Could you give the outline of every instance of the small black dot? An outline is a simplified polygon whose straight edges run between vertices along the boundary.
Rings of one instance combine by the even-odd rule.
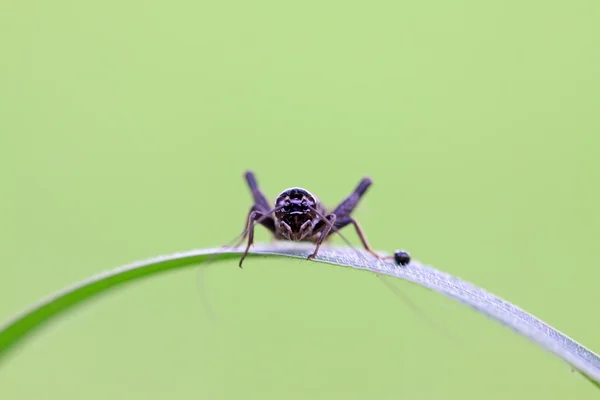
[[[404,266],[410,263],[411,258],[409,253],[403,250],[396,250],[394,254],[394,258],[397,264]]]

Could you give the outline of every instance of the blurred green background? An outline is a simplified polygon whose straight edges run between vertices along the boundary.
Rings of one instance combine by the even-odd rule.
[[[241,174],[252,168],[271,201],[287,186],[305,186],[330,207],[347,195],[365,174],[375,182],[355,214],[376,250],[408,249],[416,259],[473,282],[526,309],[593,350],[600,351],[596,251],[599,234],[600,56],[598,48],[600,5],[597,1],[310,2],[94,1],[3,1],[0,5],[0,131],[1,135],[0,318],[4,320],[43,296],[90,275],[132,261],[170,252],[223,245],[240,232],[251,200]],[[402,281],[391,281],[423,309],[426,317],[416,315],[372,274],[300,261],[249,259],[241,271],[234,260],[168,274],[123,288],[79,308],[32,337],[0,367],[0,399],[396,399],[598,398],[598,391],[561,361],[494,322],[439,295]],[[459,346],[423,321],[429,317],[460,340]],[[358,245],[355,233],[349,228],[345,234]],[[269,240],[262,229],[257,239]]]

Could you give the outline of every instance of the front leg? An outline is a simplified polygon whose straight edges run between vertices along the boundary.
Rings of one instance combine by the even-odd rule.
[[[336,220],[336,214],[330,214],[326,216],[326,221],[316,233],[321,233],[317,241],[315,250],[312,254],[308,256],[308,259],[313,259],[317,256],[319,248],[327,236],[332,232],[332,228]]]
[[[261,212],[254,210],[250,212],[248,217],[247,224],[246,232],[248,236],[248,240],[246,248],[239,262],[239,267],[242,268],[242,264],[248,253],[250,248],[254,241],[254,230],[255,226],[254,222],[264,216]]]
[[[267,228],[274,236],[276,231],[275,224],[273,217],[267,214],[262,214],[261,217],[257,218],[256,222]],[[245,226],[240,238],[237,243],[233,247],[235,248],[241,245],[242,242],[244,241],[248,234],[248,222],[253,212],[260,212],[259,208],[255,203],[250,209],[247,217]]]

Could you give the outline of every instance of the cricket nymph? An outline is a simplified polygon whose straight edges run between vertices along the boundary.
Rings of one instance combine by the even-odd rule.
[[[324,211],[316,197],[306,190],[301,188],[296,187],[284,190],[277,198],[275,204],[275,237],[280,240],[303,241],[307,241],[316,242],[320,236],[320,232],[313,235],[314,228],[320,220],[319,214],[323,215]]]
[[[309,241],[316,244],[314,252],[307,257],[310,259],[315,258],[321,245],[330,238],[333,233],[338,233],[343,228],[349,225],[353,225],[365,249],[375,257],[380,258],[370,246],[359,224],[351,215],[360,200],[372,183],[370,178],[364,177],[358,184],[352,193],[347,197],[332,211],[328,211],[313,194],[304,189],[297,187],[287,189],[280,193],[275,202],[275,207],[271,208],[270,204],[260,189],[253,171],[247,171],[244,175],[253,199],[253,204],[250,208],[246,222],[246,226],[239,243],[248,238],[246,248],[239,262],[240,267],[254,241],[254,230],[255,224],[259,224],[269,230],[277,240],[298,241]]]

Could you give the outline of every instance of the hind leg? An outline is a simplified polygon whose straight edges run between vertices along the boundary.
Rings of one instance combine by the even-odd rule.
[[[366,250],[371,254],[380,260],[381,257],[373,250],[368,241],[365,234],[357,220],[349,216],[348,216],[340,220],[337,220],[334,225],[337,230],[339,230],[350,224],[353,225],[360,240]],[[331,235],[334,231],[331,231],[327,234]]]

